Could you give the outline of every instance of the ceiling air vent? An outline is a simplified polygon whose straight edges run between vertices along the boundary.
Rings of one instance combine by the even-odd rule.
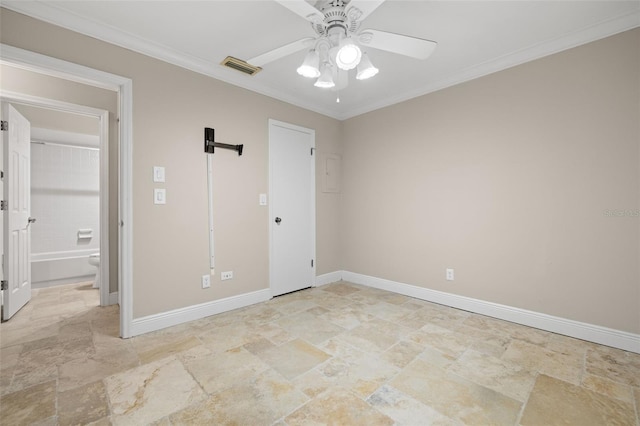
[[[229,56],[227,56],[221,63],[221,65],[231,68],[249,75],[253,75],[262,70],[261,67],[254,66],[242,60]]]

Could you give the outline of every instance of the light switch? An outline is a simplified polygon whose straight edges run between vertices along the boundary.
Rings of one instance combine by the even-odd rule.
[[[264,206],[268,205],[267,204],[267,194],[261,193],[263,194],[259,194],[259,205]]]
[[[153,168],[153,180],[154,182],[158,182],[160,183],[165,182],[165,167],[155,166]]]
[[[155,190],[154,188],[154,204],[166,204],[166,189],[160,189],[156,188]]]

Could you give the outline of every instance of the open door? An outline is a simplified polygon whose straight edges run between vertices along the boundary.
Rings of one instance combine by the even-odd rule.
[[[2,112],[3,180],[4,197],[3,204],[3,244],[4,248],[3,265],[3,293],[2,320],[7,321],[31,299],[30,240],[30,224],[35,220],[30,217],[30,122],[8,103],[3,102],[1,106]]]

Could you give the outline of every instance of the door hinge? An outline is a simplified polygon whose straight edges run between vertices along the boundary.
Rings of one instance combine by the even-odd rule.
[[[311,267],[315,266],[314,265],[314,261],[312,258],[311,263]]]
[[[0,282],[0,290],[7,290],[8,288],[8,281],[4,280],[3,280],[1,281]]]
[[[9,127],[9,125],[8,121],[6,121],[2,120],[1,122],[0,120],[0,130],[3,131],[8,131]]]
[[[4,200],[1,200],[0,203],[0,210],[8,210],[8,201]]]
[[[311,150],[311,156],[315,155],[314,154],[314,152],[315,148],[311,148],[310,152]]]

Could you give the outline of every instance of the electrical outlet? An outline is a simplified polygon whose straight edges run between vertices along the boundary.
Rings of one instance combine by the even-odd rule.
[[[446,280],[449,281],[453,281],[454,279],[454,269],[447,268],[446,271]]]
[[[211,275],[203,275],[201,280],[202,286],[203,289],[210,288],[211,283],[210,276]]]
[[[225,272],[221,272],[221,280],[228,280],[233,278],[233,271],[227,271]]]

